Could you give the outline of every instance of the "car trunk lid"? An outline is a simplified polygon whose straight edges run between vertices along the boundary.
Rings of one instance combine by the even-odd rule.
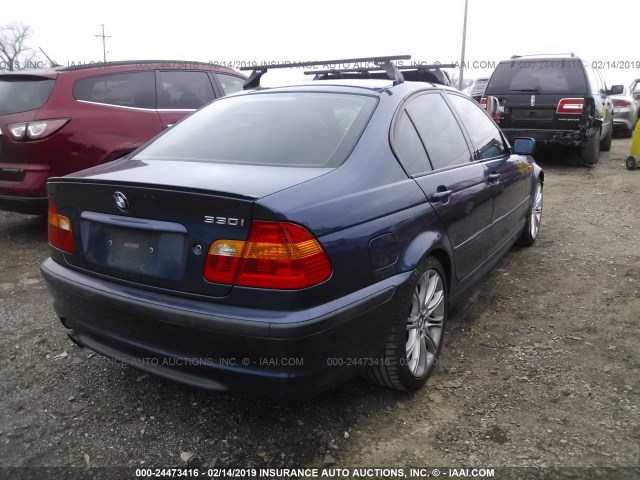
[[[310,169],[212,164],[182,162],[122,160],[50,181],[47,192],[54,197],[58,213],[69,218],[73,229],[75,253],[64,253],[65,262],[81,270],[127,283],[211,297],[224,297],[232,289],[231,285],[211,283],[205,280],[203,274],[209,248],[218,239],[245,241],[248,237],[253,217],[253,203],[256,199],[321,175],[330,169]]]

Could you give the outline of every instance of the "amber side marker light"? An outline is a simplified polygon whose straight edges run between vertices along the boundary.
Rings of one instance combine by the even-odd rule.
[[[51,245],[68,253],[72,253],[75,251],[71,223],[68,217],[58,214],[54,198],[50,196],[48,198],[49,205],[48,210],[48,240]]]
[[[332,270],[328,257],[322,247],[308,230],[298,225],[285,222],[253,221],[248,241],[228,240],[218,240],[211,245],[205,265],[204,278],[210,282],[258,288],[279,289],[303,289],[322,282],[331,276]]]

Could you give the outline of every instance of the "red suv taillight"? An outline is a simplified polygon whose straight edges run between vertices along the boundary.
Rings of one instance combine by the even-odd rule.
[[[68,217],[58,214],[54,198],[50,196],[48,198],[49,203],[48,216],[48,240],[51,245],[68,253],[73,253],[75,249],[74,247],[73,236],[71,227],[71,223]]]
[[[59,130],[71,120],[68,118],[62,118],[58,119],[51,119],[17,123],[8,125],[7,127],[13,139],[20,141],[39,140],[46,138]]]
[[[565,98],[561,99],[558,105],[556,113],[561,114],[582,114],[584,109],[584,98]]]
[[[485,97],[481,97],[479,101],[480,105],[484,108],[486,108],[487,102],[487,98]]]
[[[204,274],[205,279],[211,282],[250,287],[276,289],[302,289],[325,281],[332,273],[330,262],[323,248],[307,230],[300,226],[284,222],[253,221],[249,237],[246,242],[234,240],[218,240],[211,245],[206,262]]]

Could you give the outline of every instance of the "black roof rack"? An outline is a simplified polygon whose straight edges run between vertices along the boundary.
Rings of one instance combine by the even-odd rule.
[[[440,69],[445,68],[456,68],[456,64],[421,64],[415,65],[396,67],[398,71],[403,72],[403,77],[407,80],[414,80],[426,81],[446,85],[450,85],[450,80],[447,74]],[[330,69],[309,70],[304,72],[305,75],[315,75],[314,80],[322,80],[346,78],[385,78],[378,72],[384,72],[384,69],[380,67],[362,67],[358,68]]]
[[[346,59],[317,61],[266,65],[251,67],[242,67],[239,69],[245,71],[252,70],[252,72],[247,80],[244,84],[243,89],[250,89],[260,87],[260,77],[269,70],[274,69],[308,67],[327,65],[340,64],[366,63],[370,62],[376,65],[377,68],[386,72],[388,78],[392,80],[394,84],[403,83],[404,79],[398,68],[392,62],[392,60],[408,60],[412,57],[409,55],[398,55],[394,56],[366,57]]]
[[[532,57],[551,57],[555,56],[560,57],[564,57],[568,56],[572,57],[576,57],[576,54],[572,52],[567,52],[569,53],[549,53],[537,54],[517,55],[513,55],[512,54],[511,59],[523,58]]]

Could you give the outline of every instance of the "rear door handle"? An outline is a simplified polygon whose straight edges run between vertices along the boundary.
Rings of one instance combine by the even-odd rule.
[[[449,198],[453,192],[450,190],[444,190],[442,191],[436,191],[438,192],[432,194],[430,198],[430,201],[435,202],[441,202],[446,203],[446,202]]]
[[[488,181],[491,182],[498,181],[501,175],[497,173],[492,173],[487,176]]]

